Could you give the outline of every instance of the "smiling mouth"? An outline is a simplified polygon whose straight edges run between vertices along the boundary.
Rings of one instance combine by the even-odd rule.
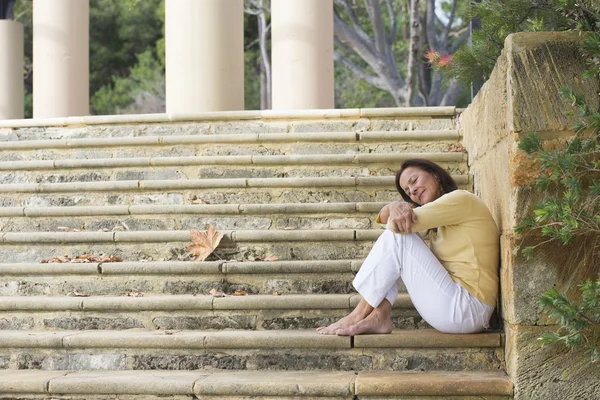
[[[419,194],[418,198],[420,202],[421,200],[421,199],[425,190],[424,190]]]

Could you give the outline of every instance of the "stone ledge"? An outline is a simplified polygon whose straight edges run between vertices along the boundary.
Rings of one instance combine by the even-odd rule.
[[[363,260],[306,260],[304,261],[255,261],[251,262],[225,261],[206,261],[202,262],[180,261],[136,262],[74,263],[0,263],[0,274],[4,276],[93,275],[113,276],[122,275],[168,275],[172,276],[185,275],[218,274],[266,274],[289,273],[295,274],[318,273],[334,273],[357,272]]]
[[[416,130],[412,131],[394,131],[344,132],[270,133],[240,134],[230,134],[212,135],[206,134],[191,136],[178,135],[168,136],[152,136],[100,138],[64,139],[46,139],[2,142],[2,150],[13,150],[77,148],[143,146],[169,146],[194,144],[239,143],[261,143],[259,144],[286,142],[324,142],[328,143],[337,142],[347,143],[367,141],[372,142],[428,140],[458,140],[460,136],[458,130]]]
[[[256,295],[236,296],[217,298],[207,295],[157,295],[142,297],[111,296],[71,297],[47,296],[0,296],[0,311],[104,311],[108,312],[127,311],[223,310],[294,310],[353,309],[360,300],[361,296],[356,294],[292,294],[279,296],[267,295]],[[393,309],[414,309],[407,293],[401,293],[394,304]]]
[[[499,395],[512,395],[513,388],[504,371],[482,371],[480,372],[428,372],[414,373],[392,372],[365,372],[359,373],[356,382],[356,395],[361,396],[394,396],[400,393],[409,396],[476,396]]]
[[[247,330],[219,331],[178,331],[165,334],[161,331],[152,331],[135,329],[120,331],[62,331],[58,332],[46,331],[0,331],[0,348],[64,348],[75,349],[108,348],[130,349],[134,348],[151,349],[268,349],[272,348],[285,349],[305,349],[396,348],[500,348],[501,333],[494,332],[459,335],[449,335],[430,329],[422,329],[418,331],[397,330],[388,335],[363,335],[355,336],[353,346],[349,336],[321,335],[314,330],[251,331]]]
[[[334,119],[358,119],[362,117],[390,118],[409,117],[427,118],[438,117],[454,117],[456,113],[456,107],[399,107],[397,108],[335,109],[323,110],[280,110],[203,112],[195,113],[168,114],[164,113],[96,116],[11,120],[0,121],[0,128],[21,128],[25,127],[103,125],[108,124],[172,122],[177,121],[225,121],[248,120],[261,120]]]
[[[176,214],[205,215],[261,215],[266,214],[270,215],[277,214],[327,214],[368,213],[379,212],[388,202],[359,202],[357,203],[292,203],[270,204],[205,204],[183,205],[142,205],[120,206],[78,206],[34,207],[0,207],[0,217],[53,217],[76,216],[92,216]]]
[[[91,192],[149,191],[221,188],[225,189],[240,188],[303,188],[326,187],[330,188],[345,187],[376,187],[394,188],[395,176],[374,177],[308,178],[247,178],[213,179],[165,180],[143,180],[113,181],[83,182],[55,183],[27,184],[0,184],[0,193],[63,193],[80,192],[93,193]],[[467,185],[472,181],[468,175],[451,175],[458,185]]]
[[[229,166],[234,165],[254,165],[258,166],[269,165],[346,165],[380,163],[399,163],[412,158],[424,158],[436,162],[463,162],[467,160],[466,153],[458,152],[431,152],[429,153],[402,153],[360,154],[321,154],[299,155],[242,155],[220,156],[192,156],[170,157],[110,158],[88,159],[67,159],[32,161],[0,161],[0,171],[84,169],[124,168],[131,167],[171,167],[217,165]]]
[[[186,230],[178,231],[136,231],[96,232],[10,232],[2,234],[0,242],[9,244],[30,243],[153,243],[180,242],[191,242],[191,232]],[[383,233],[382,229],[363,230],[341,229],[332,229],[328,230],[240,230],[236,231],[226,230],[220,230],[226,240],[232,242],[309,242],[370,241],[375,240]]]
[[[196,395],[202,398],[219,398],[224,395],[233,398],[287,396],[295,398],[312,397],[331,397],[346,399],[367,396],[406,398],[410,396],[429,396],[426,398],[466,398],[478,396],[512,396],[513,390],[512,385],[502,371],[480,372],[420,372],[416,373],[364,372],[288,371],[228,371],[201,370],[195,371],[4,371],[0,377],[0,392],[18,394],[30,393],[64,395],[74,394],[151,395]]]

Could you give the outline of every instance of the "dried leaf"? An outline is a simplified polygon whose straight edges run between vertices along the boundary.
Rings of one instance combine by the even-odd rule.
[[[273,291],[273,296],[279,296],[280,295],[276,290],[274,293]]]
[[[193,199],[192,199],[191,203],[194,204],[211,204],[210,201],[209,201],[205,199],[201,196],[200,196]]]
[[[234,292],[233,296],[245,296],[246,294],[245,290],[239,289]]]
[[[197,257],[192,261],[204,261],[217,247],[223,237],[223,234],[217,232],[213,226],[209,225],[207,232],[197,231],[191,231],[192,241],[192,245],[188,246],[186,249]]]
[[[128,292],[127,295],[129,297],[144,297],[144,293],[142,292]]]
[[[82,291],[74,290],[68,294],[68,296],[77,297],[89,297],[90,295],[89,293]]]
[[[282,229],[287,230],[295,230],[298,228],[294,227],[285,227]]]
[[[209,293],[210,294],[214,297],[224,297],[224,294],[216,289],[217,288],[214,288],[210,290]]]
[[[39,262],[42,263],[47,263],[50,262],[46,259],[43,259]]]
[[[58,226],[56,229],[59,231],[72,232],[73,230],[74,229],[69,227],[63,226]]]
[[[277,261],[278,259],[278,257],[272,255],[267,257],[263,260],[268,261]]]
[[[125,228],[123,226],[117,225],[118,226],[114,226],[112,229],[113,233],[115,231],[125,231]]]

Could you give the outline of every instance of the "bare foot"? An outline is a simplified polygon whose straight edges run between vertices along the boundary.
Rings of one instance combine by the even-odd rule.
[[[348,328],[356,324],[368,316],[372,312],[373,308],[362,298],[357,306],[350,314],[346,316],[334,323],[326,327],[321,327],[317,328],[317,332],[321,334],[325,334],[334,335],[339,330]]]
[[[353,336],[361,334],[387,334],[391,333],[392,329],[391,321],[389,313],[383,312],[376,308],[369,316],[353,325],[349,327],[337,330],[335,334],[342,336]]]

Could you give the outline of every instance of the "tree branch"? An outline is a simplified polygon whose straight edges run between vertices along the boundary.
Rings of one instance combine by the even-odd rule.
[[[386,0],[387,9],[390,16],[391,22],[391,28],[390,35],[388,39],[388,43],[391,47],[395,41],[397,36],[398,24],[396,12],[395,12],[392,0]]]
[[[451,12],[448,23],[445,27],[443,32],[442,39],[442,45],[444,49],[447,48],[449,35],[451,30],[451,29],[455,16],[457,5],[458,0],[454,0],[453,3]]]
[[[420,0],[412,0],[410,7],[410,32],[409,55],[407,68],[406,87],[406,106],[411,106],[413,97],[414,89],[416,85],[416,69],[419,56],[420,42],[420,30],[421,32],[419,11],[420,5]]]
[[[468,39],[470,35],[469,29],[465,29],[460,35],[456,41],[450,48],[448,53],[450,54],[454,54]]]
[[[376,64],[378,58],[376,50],[372,41],[370,40],[365,40],[354,30],[349,27],[341,18],[338,13],[334,9],[334,38],[346,46],[346,48],[350,48],[370,65]]]
[[[347,58],[338,52],[334,52],[334,60],[340,63],[358,77],[358,78],[363,80],[370,85],[385,91],[389,91],[389,86],[385,85],[381,78],[369,74],[353,63]]]
[[[367,33],[363,30],[353,9],[345,0],[335,0],[335,4],[343,8],[346,13],[350,19],[352,26],[356,32],[363,40],[367,41],[371,40]],[[334,12],[338,13],[337,12],[334,7]]]
[[[435,7],[435,0],[427,0],[426,15],[426,31],[427,39],[429,46],[431,50],[437,51],[438,47],[438,41],[436,35],[436,25],[435,18],[436,20]]]
[[[381,0],[365,0],[365,4],[374,30],[375,42],[377,51],[381,54],[387,56],[389,46],[387,46],[387,37],[386,39],[384,24],[382,19],[380,6],[379,1]]]

